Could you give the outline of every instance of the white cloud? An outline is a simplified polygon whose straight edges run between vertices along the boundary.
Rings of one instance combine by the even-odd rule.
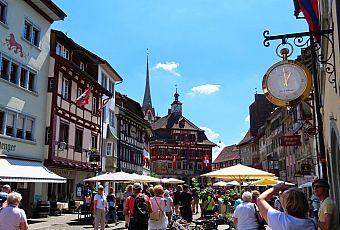
[[[213,147],[212,150],[212,159],[215,160],[216,158],[220,153],[226,145],[223,141],[217,141],[218,137],[220,137],[220,135],[209,128],[207,127],[198,127],[206,132],[205,133],[205,134],[210,141],[215,142],[218,146]]]
[[[250,115],[249,115],[245,118],[245,122],[250,122]]]
[[[191,88],[191,92],[188,93],[188,95],[201,94],[203,94],[208,95],[213,93],[219,91],[220,87],[220,85],[208,84],[204,84],[206,85],[195,86]]]
[[[218,146],[212,148],[212,160],[214,161],[223,149],[223,148],[227,146],[223,141],[222,141],[218,143],[217,142]]]
[[[207,127],[201,127],[199,128],[205,131],[205,134],[210,141],[212,141],[216,140],[216,138],[220,137],[218,136],[220,135],[209,128]]]
[[[168,62],[164,63],[158,63],[153,67],[156,69],[161,69],[167,72],[169,72],[173,74],[178,77],[181,76],[176,70],[179,66],[179,63],[171,62]]]

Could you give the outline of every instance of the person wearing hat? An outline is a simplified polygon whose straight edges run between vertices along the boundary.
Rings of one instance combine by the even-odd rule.
[[[143,223],[138,223],[134,218],[134,214],[135,198],[139,196],[144,196],[145,202],[147,204],[148,208],[148,212],[151,213],[153,212],[151,204],[150,199],[147,195],[142,194],[142,187],[140,183],[134,183],[133,187],[133,191],[134,195],[128,197],[125,204],[123,211],[123,215],[129,215],[130,219],[129,225],[128,228],[130,230],[147,230],[148,228],[148,223],[147,221]]]
[[[98,230],[99,226],[99,223],[101,226],[101,230],[104,230],[105,228],[105,213],[107,210],[107,203],[106,196],[104,193],[104,187],[101,185],[99,185],[98,188],[98,192],[94,197],[94,215],[95,219],[94,230]]]
[[[323,229],[324,230],[331,230],[340,229],[339,222],[339,212],[336,205],[335,205],[334,201],[329,198],[329,185],[327,181],[323,179],[316,179],[312,184],[313,189],[314,193],[319,199],[321,203],[318,216],[319,220],[318,224],[319,230]]]

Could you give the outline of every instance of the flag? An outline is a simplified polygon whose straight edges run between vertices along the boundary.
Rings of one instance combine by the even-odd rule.
[[[91,92],[91,88],[87,88],[84,93],[77,98],[76,101],[77,106],[83,106],[89,103],[89,100]]]
[[[319,12],[318,7],[318,0],[298,0],[300,8],[309,26],[311,32],[313,32],[319,30],[320,30]],[[317,36],[315,40],[320,41],[320,36]]]
[[[209,164],[209,155],[205,155],[204,157],[203,155],[203,168],[208,168]]]
[[[188,142],[186,145],[186,163],[188,166],[189,162],[189,157],[190,145]]]
[[[98,109],[96,113],[98,114],[96,115],[100,115],[103,109],[109,101],[110,99],[111,98],[106,98],[108,99],[103,100],[101,107]]]
[[[172,162],[173,168],[176,168],[176,154],[172,154]]]

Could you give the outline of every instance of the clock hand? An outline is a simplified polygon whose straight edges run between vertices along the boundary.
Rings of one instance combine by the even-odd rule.
[[[287,87],[288,85],[288,81],[287,83],[288,80],[286,76],[285,69],[284,71],[284,67],[283,68],[284,83],[284,86]]]

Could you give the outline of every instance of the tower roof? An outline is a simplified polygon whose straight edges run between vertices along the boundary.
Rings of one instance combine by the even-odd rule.
[[[148,57],[148,48],[147,50],[147,64],[146,75],[146,79],[145,90],[144,95],[142,108],[144,113],[146,113],[149,108],[152,112],[153,111],[153,107],[152,105],[150,89],[149,74]]]

